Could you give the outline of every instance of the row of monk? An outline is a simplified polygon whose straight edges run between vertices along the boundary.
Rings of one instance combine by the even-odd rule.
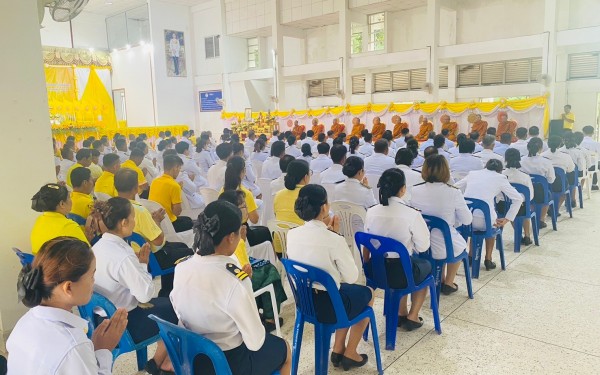
[[[517,122],[513,120],[509,120],[507,113],[500,111],[497,116],[498,122],[496,126],[497,130],[497,139],[500,140],[500,135],[504,133],[510,133],[513,138],[513,142],[516,141],[516,136]],[[450,116],[446,114],[440,117],[441,127],[440,132],[444,130],[448,130],[448,138],[453,141],[456,141],[456,137],[460,131],[457,122],[451,120]],[[419,118],[419,130],[415,137],[417,141],[422,142],[427,140],[430,132],[434,131],[434,124],[425,116],[421,115]],[[468,120],[471,125],[470,132],[476,132],[485,136],[488,126],[488,122],[483,120],[480,114],[470,114]],[[372,126],[370,130],[374,142],[381,138],[387,129],[386,124],[382,123],[380,117],[374,117],[372,121]],[[391,129],[394,139],[401,137],[403,129],[409,129],[409,124],[403,121],[399,115],[394,115],[391,120],[394,128]],[[352,119],[352,127],[348,139],[354,136],[361,138],[363,131],[366,127],[357,116]],[[340,134],[344,133],[348,134],[345,124],[341,123],[338,118],[334,118],[330,129],[333,133],[332,138],[337,138]],[[317,140],[320,133],[325,133],[325,125],[319,122],[318,118],[313,118],[312,123],[313,139]],[[299,139],[301,134],[307,131],[306,126],[295,120],[291,132]]]

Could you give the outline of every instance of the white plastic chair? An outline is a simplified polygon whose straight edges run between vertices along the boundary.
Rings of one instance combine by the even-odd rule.
[[[274,248],[277,253],[282,253],[283,257],[287,258],[287,232],[291,229],[298,227],[298,224],[273,219],[268,221],[267,226],[272,235]]]
[[[336,184],[334,183],[321,183],[321,184],[325,189],[327,193],[327,197],[329,202],[333,202],[336,199],[335,194],[335,188]]]
[[[586,194],[587,198],[589,199],[591,198],[592,186],[594,176],[598,176],[599,171],[598,170],[599,155],[596,153],[592,153],[591,156],[592,161],[591,166],[587,167],[595,166],[595,170],[590,172],[588,168],[586,182],[585,180]]]
[[[174,228],[171,221],[166,214],[162,221],[161,220],[160,226],[165,236],[165,240],[169,242],[181,242],[186,244],[190,248],[192,248],[193,244],[194,237],[193,230],[189,230],[184,232],[177,233]],[[163,208],[159,203],[152,201],[144,199],[135,199],[152,213],[162,208]]]
[[[252,160],[252,165],[254,169],[256,178],[258,179],[261,178],[262,172],[262,168],[263,162],[259,160]]]
[[[110,199],[111,197],[111,196],[105,193],[99,192],[95,192],[94,194],[99,201],[106,201]]]
[[[268,221],[274,218],[273,200],[273,196],[271,194],[271,188],[270,184],[272,180],[265,178],[257,178],[257,184],[262,194],[263,207],[263,211],[261,217],[261,225],[267,225]]]
[[[365,177],[367,177],[368,182],[372,189],[371,189],[373,194],[376,201],[377,202],[379,202],[379,189],[377,186],[381,175],[375,174],[366,174]]]
[[[215,189],[208,187],[201,187],[199,190],[201,194],[206,205],[207,205],[217,200],[219,195],[219,192]]]
[[[255,298],[265,293],[269,293],[270,295],[273,310],[277,336],[282,337],[281,332],[279,321],[279,315],[278,311],[277,306],[273,284],[268,285],[254,292],[254,296]]]
[[[331,210],[340,218],[340,234],[344,236],[350,250],[357,266],[362,270],[362,261],[359,253],[360,249],[356,245],[354,238],[356,232],[364,231],[364,225],[366,217],[366,209],[361,205],[345,201],[336,201],[330,204]]]
[[[193,220],[197,219],[199,214],[203,213],[203,208],[192,208],[187,197],[184,193],[181,194],[182,202],[182,211],[181,216],[185,216],[189,217]]]

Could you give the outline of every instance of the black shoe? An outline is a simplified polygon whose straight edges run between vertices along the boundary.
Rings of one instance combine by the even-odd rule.
[[[330,359],[334,367],[336,367],[336,368],[340,366],[343,356],[343,354],[336,353],[332,351],[331,354]]]
[[[596,185],[595,185],[593,186],[592,186],[591,190],[596,191],[600,190],[600,187]]]
[[[276,326],[275,323],[266,321],[262,321],[262,323],[267,333],[268,333],[272,332],[276,330]]]
[[[496,264],[493,261],[489,260],[484,260],[484,265],[487,271],[491,270],[496,268]]]
[[[360,354],[362,358],[362,361],[356,361],[351,359],[344,356],[343,357],[341,361],[341,364],[345,372],[346,371],[347,371],[354,367],[361,367],[365,365],[368,361],[368,356],[365,354]]]
[[[423,326],[423,320],[420,316],[419,318],[419,322],[416,322],[411,320],[407,318],[403,325],[405,326],[403,328],[408,331],[412,331],[417,329]]]
[[[397,327],[401,327],[407,320],[407,316],[403,316],[399,315],[398,318],[398,322]]]
[[[175,372],[163,370],[160,370],[160,375],[176,375]]]
[[[575,201],[571,201],[571,206],[572,208],[576,208],[577,204],[577,202]]]
[[[455,282],[454,284],[454,288],[446,284],[442,284],[441,288],[441,292],[445,295],[449,295],[458,291],[458,286]]]
[[[150,359],[146,364],[143,370],[151,375],[160,375],[161,371],[154,359]]]
[[[559,211],[556,215],[557,218],[561,216],[562,216],[562,215]]]
[[[542,221],[539,225],[540,229],[547,228],[547,226],[548,226],[546,222]]]
[[[522,238],[521,243],[523,245],[527,246],[532,244],[532,241],[530,237],[525,236],[525,237]]]

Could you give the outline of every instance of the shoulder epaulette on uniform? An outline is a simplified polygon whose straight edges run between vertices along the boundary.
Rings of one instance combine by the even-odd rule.
[[[409,205],[403,202],[399,202],[405,206],[415,210],[419,212],[421,212],[421,210],[412,206]]]
[[[545,156],[541,156],[544,158],[548,160],[552,160],[551,159]]]
[[[344,182],[346,180],[341,180],[334,183],[335,184],[339,184]]]
[[[423,182],[419,183],[412,186],[418,186],[423,185],[427,182]]]
[[[446,185],[450,187],[455,189],[459,189],[459,188],[453,185],[446,183]]]
[[[229,263],[226,265],[226,269],[230,272],[237,278],[241,281],[242,281],[248,277],[249,275],[234,264],[233,263]]]
[[[415,171],[416,172],[421,173],[423,172],[417,169],[413,168],[411,170]]]

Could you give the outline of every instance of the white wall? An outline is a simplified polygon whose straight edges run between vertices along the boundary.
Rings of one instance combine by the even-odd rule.
[[[71,32],[69,22],[54,22],[47,8],[40,32],[41,39],[44,46],[53,46],[71,48],[91,48],[108,50],[108,46],[105,20],[104,16],[86,12],[82,12],[75,18],[71,21],[73,32],[73,46],[71,43]]]
[[[342,53],[343,46],[340,46],[339,39],[339,25],[335,24],[322,27],[310,29],[306,31],[306,49],[307,63],[336,60]]]
[[[127,50],[119,50],[111,53],[113,70],[112,79],[112,89],[125,89],[125,93],[127,117],[128,126],[151,126],[156,125],[154,115],[154,107],[151,58],[152,52],[150,46],[137,46]]]
[[[306,62],[305,41],[304,39],[287,37],[283,37],[284,55],[284,66],[290,66],[303,64]]]
[[[600,1],[596,0],[569,0],[569,28],[573,29],[600,25],[600,17],[597,16],[600,12]]]

